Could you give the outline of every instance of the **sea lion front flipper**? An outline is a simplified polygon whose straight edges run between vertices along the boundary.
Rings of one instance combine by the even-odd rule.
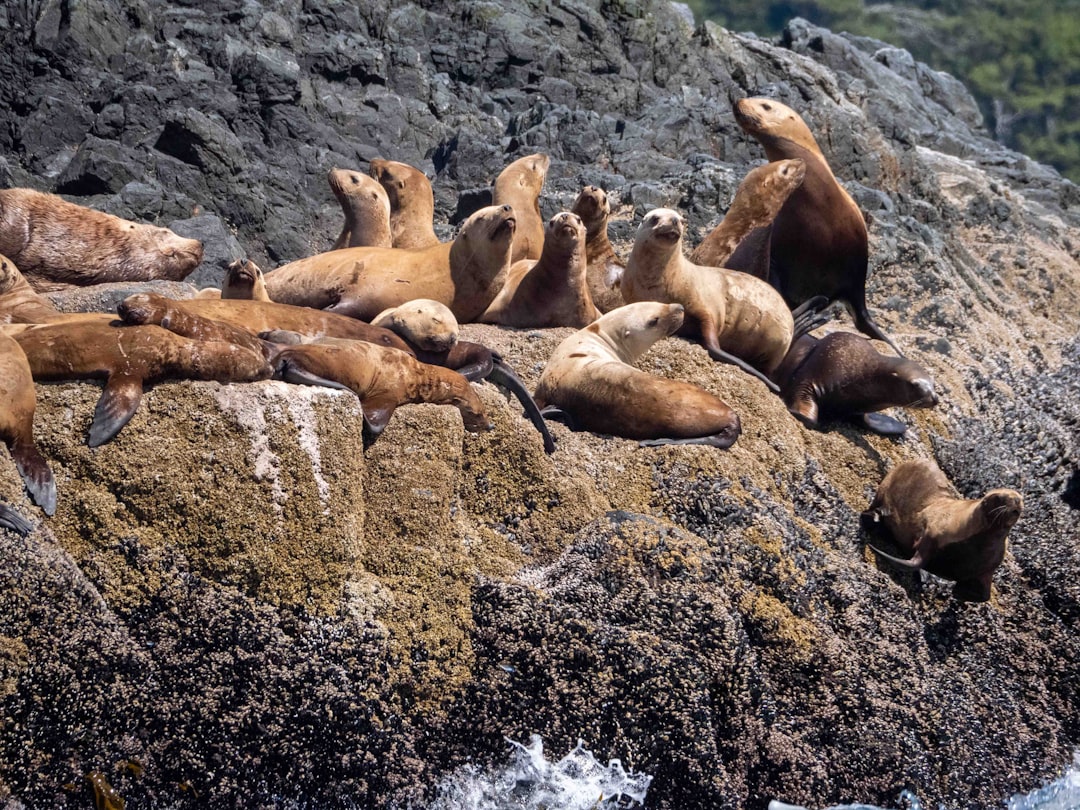
[[[910,559],[906,559],[900,558],[890,555],[870,543],[869,546],[879,559],[883,559],[899,567],[907,570],[916,571],[921,570],[924,561],[918,553]]]
[[[96,447],[111,441],[134,416],[141,400],[143,389],[141,378],[114,373],[108,378],[101,396],[97,404],[88,437],[88,446]]]
[[[977,578],[957,581],[954,587],[953,594],[955,598],[961,601],[976,602],[987,602],[991,596],[991,585],[993,572],[988,572]]]
[[[55,513],[57,497],[55,480],[48,463],[33,444],[15,442],[10,449],[10,454],[32,500],[50,517]]]
[[[365,432],[370,435],[372,441],[380,436],[385,429],[398,404],[392,400],[381,400],[377,398],[369,398],[361,402]]]
[[[577,430],[576,421],[570,413],[555,405],[550,405],[539,411],[544,419],[548,419],[562,423],[572,430]]]
[[[23,516],[10,507],[4,504],[0,504],[0,527],[8,529],[24,537],[30,533],[33,527]]]
[[[555,449],[555,443],[544,421],[544,417],[527,389],[515,373],[502,359],[499,355],[492,353],[493,363],[492,368],[487,377],[489,381],[514,395],[523,407],[527,417],[542,436],[545,453],[550,455]]]
[[[711,348],[706,344],[706,348],[713,360],[734,365],[763,382],[773,393],[780,394],[780,389],[776,384],[760,371],[739,358],[717,347]]]
[[[852,301],[849,306],[856,328],[861,332],[871,337],[887,343],[899,357],[905,357],[889,337],[885,335],[872,319],[866,307],[865,300],[857,304]]]
[[[290,383],[325,387],[343,390],[351,390],[345,385],[336,381],[316,375],[290,362],[284,362],[275,371],[275,377]]]
[[[702,445],[716,447],[720,449],[726,449],[732,445],[734,441],[731,436],[710,435],[699,437],[676,439],[667,438],[648,440],[643,440],[638,443],[639,447],[654,447],[672,445]]]
[[[857,414],[851,415],[850,419],[853,423],[861,425],[874,432],[886,436],[900,436],[906,434],[907,426],[895,418],[876,412]]]

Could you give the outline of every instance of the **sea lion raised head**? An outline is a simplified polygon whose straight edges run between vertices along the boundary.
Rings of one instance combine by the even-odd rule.
[[[518,159],[507,166],[495,181],[492,198],[494,205],[511,204],[518,216],[518,232],[515,239],[512,261],[527,259],[539,259],[542,250],[544,227],[539,205],[539,199],[550,164],[550,158],[545,154],[535,154]]]
[[[332,249],[363,246],[390,247],[393,242],[390,223],[391,205],[386,189],[373,177],[352,170],[333,168],[328,173],[328,182],[343,211],[345,222],[342,231]]]
[[[736,121],[745,132],[754,136],[763,146],[770,161],[780,160],[790,156],[785,143],[821,154],[821,150],[809,128],[799,114],[789,107],[772,99],[757,97],[738,99],[732,107]]]
[[[599,187],[590,185],[583,188],[570,210],[581,218],[586,228],[587,283],[594,305],[602,312],[608,312],[625,304],[619,288],[625,264],[612,247],[608,235],[608,223],[611,205],[607,193]]]
[[[244,259],[236,259],[228,265],[222,284],[220,298],[227,300],[246,300],[267,301],[271,300],[267,293],[262,271],[254,262]]]
[[[422,171],[405,163],[374,158],[370,163],[370,174],[386,191],[390,207],[390,226],[394,247],[406,249],[427,248],[440,242],[433,229],[434,197],[431,183]]]

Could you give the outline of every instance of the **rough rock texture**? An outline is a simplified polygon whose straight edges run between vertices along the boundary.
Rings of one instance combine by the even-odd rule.
[[[364,452],[357,403],[346,394],[265,384],[160,384],[114,443],[92,451],[84,446],[97,385],[40,386],[36,434],[59,479],[58,514],[24,541],[0,529],[0,799],[31,808],[88,806],[85,772],[101,769],[134,807],[379,807],[424,801],[441,775],[463,763],[502,760],[504,739],[539,732],[556,755],[583,737],[594,752],[656,775],[648,804],[664,808],[762,807],[769,798],[816,805],[845,801],[891,802],[908,786],[930,806],[988,806],[1053,774],[1080,744],[1080,445],[1080,191],[1051,170],[990,142],[963,87],[888,46],[793,22],[778,43],[691,24],[665,3],[642,0],[507,3],[247,0],[208,4],[151,0],[43,0],[0,7],[0,183],[31,186],[205,239],[208,257],[191,281],[209,286],[240,250],[267,267],[328,247],[341,224],[324,172],[379,156],[411,162],[433,174],[440,233],[478,206],[504,163],[535,150],[552,154],[544,216],[568,207],[582,184],[602,184],[616,201],[612,235],[623,251],[641,213],[660,204],[684,210],[698,239],[717,221],[760,149],[737,129],[728,105],[743,94],[770,94],[800,111],[871,222],[870,304],[879,323],[936,376],[942,406],[902,415],[914,428],[898,442],[842,427],[806,432],[762,386],[684,341],[665,340],[644,358],[643,369],[704,384],[740,411],[745,431],[733,449],[650,448],[554,426],[560,449],[549,458],[521,414],[488,385],[479,388],[496,430],[467,436],[455,411],[428,405],[401,408],[380,440]],[[863,545],[856,517],[892,463],[933,456],[966,496],[1000,485],[1021,489],[1027,505],[988,604],[956,604],[949,583],[879,569]],[[464,334],[498,349],[531,385],[566,330],[520,331],[469,325]],[[0,498],[38,520],[5,453],[0,455]],[[63,306],[104,307],[123,291],[100,291]]]

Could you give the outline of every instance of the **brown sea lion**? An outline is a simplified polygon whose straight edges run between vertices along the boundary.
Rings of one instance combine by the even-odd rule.
[[[420,250],[405,250],[393,248],[346,248],[291,262],[264,275],[267,292],[274,301],[322,309],[367,321],[384,310],[418,298],[432,299],[448,305],[460,322],[472,321],[482,314],[502,287],[510,264],[510,249],[516,226],[514,209],[509,205],[483,207],[467,219],[454,241]]]
[[[269,302],[271,299],[267,292],[261,269],[251,260],[237,259],[228,265],[221,290],[220,298],[227,300],[249,300]]]
[[[306,308],[268,302],[210,299],[171,300],[152,293],[142,293],[127,297],[121,304],[120,311],[126,323],[137,325],[161,325],[164,320],[182,324],[187,316],[196,316],[221,322],[247,331],[254,336],[267,331],[278,329],[291,331],[310,337],[335,337],[366,341],[412,354],[410,347],[393,332],[349,317]]]
[[[587,267],[585,245],[586,229],[580,218],[569,212],[560,212],[550,220],[545,230],[542,253],[538,260],[527,259],[512,264],[503,288],[478,320],[483,323],[490,323],[522,328],[529,327],[539,328],[564,326],[582,328],[602,315],[592,302],[586,276]]]
[[[769,235],[769,280],[792,307],[819,295],[845,302],[859,331],[886,342],[899,354],[899,350],[873,321],[866,307],[865,288],[868,265],[868,235],[864,216],[851,196],[837,181],[809,128],[794,110],[774,100],[762,98],[744,98],[734,104],[734,114],[739,126],[762,144],[769,160],[802,159],[807,167],[803,183],[790,196],[772,223]],[[729,267],[740,269],[753,260],[737,251],[728,262]]]
[[[493,427],[478,396],[461,374],[443,367],[425,364],[408,355],[361,341],[332,338],[320,338],[313,341],[302,341],[281,348],[275,361],[275,376],[288,382],[346,388],[354,392],[361,400],[365,429],[373,439],[382,433],[397,406],[412,403],[452,404],[461,412],[465,429],[471,432],[489,430]],[[267,333],[267,338],[286,339],[280,333]]]
[[[794,317],[781,297],[769,284],[749,275],[722,268],[701,267],[688,261],[682,253],[683,218],[671,209],[656,209],[647,214],[638,230],[621,284],[622,295],[627,302],[652,301],[682,304],[685,308],[685,322],[679,334],[699,337],[713,359],[733,364],[763,381],[774,393],[780,390],[767,376],[783,361],[795,333]]]
[[[117,281],[182,280],[202,261],[202,245],[198,240],[183,238],[166,228],[132,222],[66,201],[58,196],[27,189],[0,190],[0,252],[13,260],[36,290],[43,291]]]
[[[388,196],[390,207],[390,225],[393,247],[404,249],[420,249],[438,245],[440,241],[433,228],[434,206],[434,193],[430,182],[422,171],[404,163],[379,159],[370,161],[370,174],[382,185]]]
[[[386,190],[375,178],[350,170],[334,168],[328,174],[328,182],[343,211],[345,222],[341,232],[330,250],[335,250],[347,247],[369,246],[374,247],[391,247],[393,242],[390,223],[391,205]]]
[[[804,180],[807,165],[801,160],[793,159],[772,162],[752,169],[742,181],[724,218],[705,238],[690,256],[690,261],[695,264],[714,267],[724,267],[741,242],[755,229],[769,225],[793,192]]]
[[[568,338],[554,351],[543,372],[534,397],[538,405],[550,414],[549,405],[570,418],[572,427],[660,444],[703,444],[723,448],[731,446],[741,433],[739,417],[725,402],[694,384],[662,378],[640,371],[631,365],[657,341],[676,332],[683,322],[684,308],[678,304],[642,302],[619,307]]]
[[[50,300],[36,292],[10,259],[0,255],[0,324],[37,324],[82,321],[93,321],[106,323],[114,319],[108,313],[63,312],[58,311]]]
[[[625,304],[619,286],[625,265],[615,252],[608,238],[608,222],[610,214],[610,201],[605,191],[598,187],[589,185],[581,191],[570,210],[581,218],[586,228],[586,245],[587,279],[590,295],[596,307],[604,314]]]
[[[49,465],[37,449],[33,435],[33,419],[36,407],[36,395],[31,370],[24,352],[14,338],[0,332],[0,440],[6,445],[32,499],[48,515],[54,515],[57,497],[55,481]]]
[[[35,381],[46,382],[93,379],[105,379],[105,386],[95,411],[88,442],[89,446],[95,447],[111,440],[133,416],[141,399],[144,384],[170,379],[214,380],[221,382],[238,382],[268,379],[273,370],[262,354],[227,342],[193,340],[179,336],[157,326],[119,326],[90,322],[72,322],[27,327],[13,336],[25,354]]]
[[[495,181],[492,200],[494,205],[510,204],[516,213],[518,224],[513,247],[512,262],[528,259],[539,259],[542,251],[545,225],[539,207],[539,199],[550,163],[550,157],[544,154],[535,154],[515,160],[503,170]]]
[[[961,498],[940,469],[932,462],[919,460],[903,462],[891,470],[879,486],[871,504],[861,517],[864,528],[871,532],[884,528],[903,555],[911,555],[909,560],[891,556],[871,545],[877,555],[900,567],[923,570],[955,582],[954,597],[966,601],[985,601],[990,598],[992,576],[1003,560],[1007,549],[1007,534],[1021,516],[1023,501],[1021,494],[1011,489],[994,489],[976,501]]]

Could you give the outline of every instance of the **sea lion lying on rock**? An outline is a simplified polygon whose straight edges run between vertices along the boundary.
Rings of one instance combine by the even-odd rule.
[[[431,183],[422,171],[407,164],[394,161],[375,159],[370,162],[370,173],[382,186],[387,194],[390,206],[390,227],[393,247],[404,249],[418,249],[430,247],[441,243],[433,228],[434,206],[434,196]]]
[[[1021,516],[1024,501],[1019,493],[1010,489],[994,489],[976,501],[961,498],[940,469],[930,461],[906,461],[893,468],[880,484],[871,504],[861,517],[863,527],[869,532],[883,529],[908,559],[894,557],[871,545],[875,554],[895,565],[912,570],[923,570],[955,582],[954,595],[963,601],[985,601],[990,598],[992,576],[1003,560],[1007,549],[1007,534]]]
[[[54,515],[57,497],[55,481],[49,465],[37,449],[33,434],[33,419],[36,407],[36,395],[31,370],[24,352],[16,340],[6,334],[0,333],[0,439],[6,446],[31,498],[48,515]]]
[[[202,244],[197,240],[184,238],[165,228],[127,221],[118,217],[68,202],[58,196],[27,189],[0,190],[0,253],[12,259],[36,290],[41,291],[110,282],[164,279],[177,281],[186,277],[202,260]]]

